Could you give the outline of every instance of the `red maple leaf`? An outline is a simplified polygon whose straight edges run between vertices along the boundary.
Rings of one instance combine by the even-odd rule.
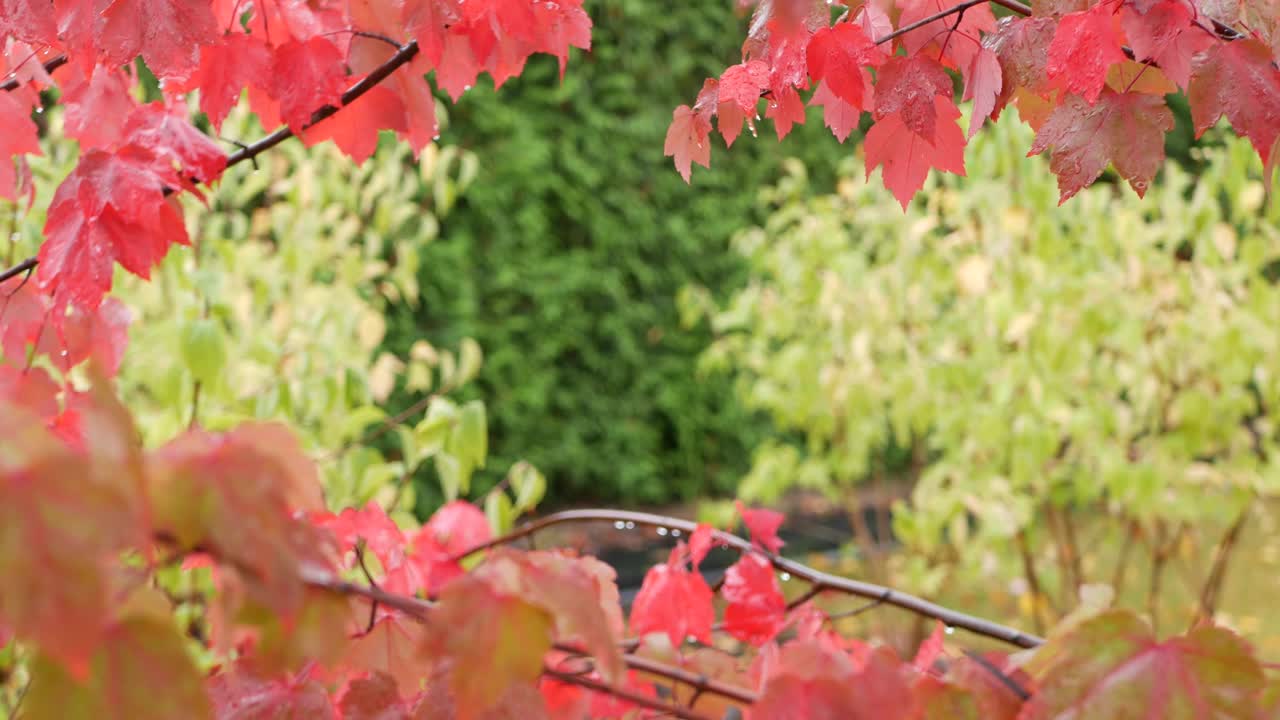
[[[1166,76],[1184,90],[1188,87],[1193,57],[1214,43],[1211,36],[1195,24],[1193,15],[1186,3],[1179,0],[1158,0],[1147,7],[1126,3],[1121,16],[1122,24],[1136,59],[1140,61],[1152,60]]]
[[[867,36],[862,27],[851,22],[844,22],[829,28],[824,28],[813,35],[807,50],[807,64],[809,75],[815,80],[823,81],[832,93],[855,107],[862,106],[865,86],[862,69],[868,67],[878,67],[885,61],[885,56]]]
[[[941,621],[936,621],[934,628],[930,635],[920,646],[912,663],[914,667],[922,672],[927,672],[932,669],[936,660],[942,655],[945,627]]]
[[[74,74],[64,84],[65,96],[61,99],[64,106],[64,129],[69,136],[78,139],[82,149],[113,147],[122,138],[124,124],[136,106],[136,102],[131,94],[128,79],[120,72],[98,64],[86,75],[73,65],[71,70]]]
[[[996,119],[1019,87],[1038,95],[1045,95],[1050,91],[1045,73],[1047,61],[1047,49],[1052,42],[1057,26],[1055,19],[1043,17],[1018,18],[1006,17],[1000,21],[997,31],[984,39],[984,45],[997,53],[1001,67],[1002,85],[991,118]]]
[[[317,36],[305,42],[290,41],[276,48],[272,68],[271,97],[280,103],[280,116],[295,132],[299,132],[310,120],[315,111],[326,105],[337,105],[345,88],[345,72],[342,53],[336,45],[326,38]]]
[[[984,47],[974,55],[972,64],[965,73],[965,85],[962,99],[974,101],[967,138],[971,139],[983,125],[986,119],[992,115],[1002,88],[1002,71],[998,56],[990,49]]]
[[[31,106],[20,93],[5,93],[0,96],[0,198],[17,199],[18,183],[14,156],[27,153],[40,154],[36,124],[30,118]]]
[[[877,75],[874,116],[877,121],[896,114],[912,132],[931,143],[935,140],[938,110],[935,104],[935,97],[950,99],[953,94],[952,80],[940,63],[924,55],[916,55],[908,57],[895,57],[888,61]]]
[[[95,41],[103,59],[108,64],[118,66],[130,62],[140,54],[151,70],[160,78],[185,78],[196,65],[200,46],[214,43],[218,32],[209,0],[112,0],[102,8],[94,25]]]
[[[1273,64],[1269,48],[1257,39],[1217,43],[1196,60],[1187,94],[1198,137],[1225,115],[1237,133],[1249,139],[1265,164],[1269,161],[1271,149],[1280,131],[1280,125],[1275,120],[1280,117],[1280,73]]]
[[[56,18],[48,3],[41,0],[4,0],[0,5],[0,37],[11,37],[36,45],[56,45],[58,31]]]
[[[224,35],[219,43],[202,47],[198,66],[187,82],[175,85],[175,89],[184,92],[196,89],[200,90],[200,109],[208,115],[211,125],[217,129],[238,101],[245,87],[266,84],[271,76],[272,53],[266,43],[255,35],[237,32]]]
[[[685,550],[683,543],[678,543],[667,563],[656,565],[648,571],[633,602],[630,621],[632,631],[639,636],[659,632],[667,635],[673,647],[680,647],[686,638],[691,637],[706,643],[711,642],[711,627],[715,618],[712,592],[700,573],[686,568],[681,558]]]
[[[242,663],[213,675],[207,682],[207,689],[217,717],[223,720],[255,720],[261,718],[333,718],[335,710],[323,685],[304,674],[281,678],[261,678]]]
[[[766,110],[766,116],[774,121],[776,132],[779,140],[783,139],[790,131],[794,124],[803,124],[806,118],[804,102],[793,87],[785,87],[781,91],[775,92],[769,101]]]
[[[1053,86],[1084,97],[1090,103],[1095,102],[1105,85],[1107,73],[1112,65],[1125,60],[1114,7],[1107,3],[1100,3],[1086,11],[1067,14],[1060,21],[1048,52],[1046,67],[1047,76]]]
[[[823,106],[824,123],[841,143],[858,127],[861,116],[861,109],[852,105],[829,90],[825,82],[821,82],[817,87],[810,99],[810,105]],[[868,94],[872,90],[868,84]]]
[[[752,122],[756,115],[761,93],[769,85],[769,70],[763,61],[753,60],[729,67],[721,76],[717,85],[717,115],[719,119],[718,127],[726,142],[730,147],[740,132],[744,120]]]
[[[786,625],[786,602],[772,564],[765,558],[754,553],[746,553],[733,565],[727,569],[721,593],[728,603],[725,613],[725,629],[733,636],[745,642],[758,646],[772,639]]]
[[[1141,197],[1164,162],[1164,135],[1175,126],[1173,116],[1162,97],[1143,93],[1116,93],[1108,88],[1101,93],[1095,105],[1078,96],[1068,94],[1037,133],[1029,155],[1040,154],[1052,148],[1050,168],[1058,177],[1061,204],[1098,178],[1110,162],[1129,183]]]
[[[900,41],[909,56],[926,55],[938,58],[951,67],[963,70],[972,64],[974,55],[980,47],[978,41],[982,33],[990,33],[996,29],[996,21],[988,5],[984,3],[966,9],[957,21],[950,17],[943,17],[905,34]],[[907,0],[901,4],[902,11],[898,21],[900,28],[911,24],[955,7],[962,0]]]
[[[40,246],[37,278],[41,287],[52,291],[59,306],[69,303],[87,310],[95,309],[111,286],[113,260],[140,277],[148,278],[150,269],[164,257],[172,243],[190,244],[180,210],[163,196],[163,186],[179,184],[175,172],[159,173],[155,157],[132,145],[119,152],[89,151],[58,188],[51,201],[45,226],[46,241]]]
[[[210,137],[201,132],[188,121],[185,103],[179,100],[166,107],[164,103],[154,102],[135,109],[130,115],[123,130],[126,142],[147,149],[162,163],[170,163],[179,168],[186,180],[209,184],[218,179],[226,165],[227,157]],[[189,182],[184,184],[191,189],[195,189]]]
[[[364,509],[346,508],[336,515],[328,511],[314,514],[310,518],[312,523],[331,532],[338,542],[340,551],[344,553],[351,551],[359,542],[363,542],[366,549],[377,557],[385,570],[400,565],[404,560],[407,537],[376,502],[370,501]]]
[[[949,99],[939,96],[934,98],[937,118],[935,139],[931,142],[921,137],[905,124],[901,116],[896,114],[881,119],[867,132],[865,145],[867,177],[876,166],[883,166],[883,179],[886,187],[893,193],[905,210],[915,192],[922,188],[931,167],[964,175],[964,134],[954,121],[961,113]]]
[[[695,111],[687,105],[682,105],[673,110],[673,119],[665,138],[664,147],[664,155],[673,157],[677,169],[687,183],[691,182],[691,163],[696,163],[709,169],[710,152],[709,134],[712,126],[704,113]]]
[[[782,513],[771,510],[756,510],[748,509],[739,501],[735,501],[736,508],[748,530],[752,540],[761,547],[773,553],[778,552],[785,544],[777,535],[778,530],[786,518]]]

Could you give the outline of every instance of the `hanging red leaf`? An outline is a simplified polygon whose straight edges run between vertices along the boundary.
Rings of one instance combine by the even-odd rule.
[[[966,8],[961,15],[953,17],[943,17],[905,34],[899,41],[910,56],[929,56],[940,60],[951,67],[962,70],[970,66],[979,47],[978,41],[982,34],[995,31],[996,23],[989,6],[984,3]],[[901,3],[902,11],[898,21],[899,26],[903,27],[951,9],[960,4],[961,0],[905,0]]]
[[[1081,96],[1091,104],[1095,103],[1105,84],[1107,72],[1112,64],[1125,60],[1114,7],[1108,3],[1100,3],[1086,11],[1069,13],[1061,19],[1048,50],[1046,74],[1052,85]]]
[[[687,183],[691,183],[691,163],[696,163],[709,169],[710,153],[710,144],[708,138],[711,128],[709,120],[701,113],[696,112],[687,105],[680,105],[673,113],[673,119],[665,138],[664,147],[664,155],[673,157],[677,169]]]
[[[862,111],[831,92],[824,82],[819,84],[810,99],[810,105],[823,106],[824,123],[841,143],[858,127]]]
[[[905,210],[915,192],[922,188],[930,167],[964,176],[964,134],[954,121],[961,115],[952,102],[942,97],[935,97],[935,104],[937,119],[935,142],[930,142],[922,138],[906,125],[898,114],[888,116],[874,124],[866,136],[865,149],[868,178],[875,167],[883,166],[883,181]]]
[[[967,137],[972,139],[988,117],[991,117],[996,107],[997,98],[1001,91],[1003,82],[1000,61],[996,53],[984,46],[974,56],[973,61],[965,75],[965,85],[962,100],[974,100]]]
[[[201,48],[199,65],[186,83],[179,84],[175,89],[185,93],[198,88],[200,92],[200,109],[208,115],[211,124],[216,131],[237,102],[246,86],[260,86],[266,84],[271,76],[272,53],[266,43],[257,36],[238,32],[225,34],[218,43]]]
[[[336,45],[325,37],[318,36],[304,42],[292,40],[276,48],[271,71],[272,81],[269,94],[280,104],[280,116],[296,134],[309,123],[315,111],[326,105],[338,106],[346,84],[343,54]]]
[[[175,165],[187,179],[207,184],[217,180],[226,166],[226,156],[210,137],[199,131],[188,119],[185,103],[179,100],[168,106],[160,102],[149,103],[132,111],[122,132],[128,142],[146,148],[163,163]]]
[[[1191,9],[1181,0],[1158,0],[1150,5],[1126,4],[1121,14],[1121,22],[1136,59],[1140,61],[1152,60],[1166,76],[1184,90],[1188,87],[1193,57],[1214,43],[1211,36],[1195,24]]]
[[[772,564],[765,557],[752,553],[745,553],[736,563],[727,569],[721,594],[728,603],[724,618],[726,631],[739,640],[758,646],[772,639],[786,624],[786,602]]]
[[[753,542],[770,552],[777,552],[786,544],[777,535],[778,530],[786,518],[782,513],[771,510],[754,510],[748,509],[739,501],[735,501],[735,506],[748,530]]]
[[[941,621],[935,621],[935,626],[929,637],[921,644],[911,664],[920,672],[929,672],[943,652],[944,626]]]
[[[1162,96],[1139,93],[1118,93],[1106,88],[1093,105],[1077,95],[1068,95],[1057,108],[1037,134],[1029,155],[1039,154],[1051,149],[1050,169],[1059,177],[1060,204],[1094,182],[1111,163],[1141,197],[1164,162],[1164,134],[1174,127],[1174,119]]]
[[[874,118],[878,120],[897,114],[910,131],[932,144],[936,138],[937,118],[939,111],[934,98],[950,99],[953,95],[952,80],[943,67],[936,61],[924,55],[891,58],[877,74]]]
[[[31,119],[31,105],[18,93],[2,93],[0,97],[0,197],[14,200],[18,198],[18,178],[15,168],[15,156],[22,154],[40,154],[36,124]]]
[[[814,34],[807,51],[807,66],[809,75],[815,80],[822,80],[832,93],[855,107],[862,106],[865,87],[862,69],[868,67],[879,67],[886,57],[879,51],[860,26],[851,22],[845,22],[820,30]]]
[[[631,631],[640,637],[657,631],[666,634],[674,648],[681,646],[686,638],[692,637],[708,644],[711,639],[711,627],[715,619],[712,592],[700,573],[687,569],[680,558],[685,551],[681,542],[673,551],[667,563],[656,565],[648,571],[633,602],[630,619]]]
[[[137,105],[129,89],[129,82],[123,73],[98,64],[87,74],[74,74],[64,85],[65,94],[61,100],[64,107],[64,128],[68,136],[79,139],[82,149],[113,147],[123,138],[123,126]],[[73,66],[73,72],[79,69]]]
[[[41,287],[50,292],[59,305],[71,304],[86,310],[95,310],[112,284],[113,260],[140,277],[149,278],[150,269],[162,260],[173,243],[189,244],[181,213],[174,203],[167,201],[162,191],[165,186],[179,184],[174,172],[162,173],[151,154],[135,146],[116,153],[92,151],[84,155],[74,170],[59,186],[52,199],[45,224],[46,241],[40,246],[37,278]]]
[[[157,77],[183,79],[196,67],[200,47],[215,42],[217,30],[210,4],[207,0],[112,0],[98,12],[94,27],[96,43],[105,64],[118,66],[129,63],[140,54]]]
[[[783,139],[790,131],[794,124],[803,124],[806,118],[804,102],[794,88],[786,87],[771,98],[766,108],[766,116],[774,121],[776,132],[779,140]]]
[[[1198,137],[1225,115],[1237,133],[1249,139],[1265,164],[1270,156],[1270,151],[1280,131],[1280,74],[1273,63],[1269,48],[1258,40],[1248,39],[1217,43],[1196,60],[1187,94]]]
[[[761,61],[755,60],[732,66],[725,70],[717,85],[718,100],[717,115],[719,119],[718,127],[726,142],[730,147],[740,132],[744,120],[752,124],[757,113],[757,108],[762,91],[769,85],[769,68]]]

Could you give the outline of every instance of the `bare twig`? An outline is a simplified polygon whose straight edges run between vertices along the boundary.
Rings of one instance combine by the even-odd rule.
[[[762,551],[738,536],[718,530],[714,532],[715,542],[743,552],[757,552],[769,559],[776,570],[807,581],[822,589],[872,599],[941,621],[948,625],[1024,648],[1032,648],[1041,645],[1044,639],[1006,626],[944,607],[915,596],[882,586],[828,574],[772,553]],[[675,529],[692,534],[698,524],[685,520],[647,513],[617,510],[572,510],[553,514],[526,524],[507,534],[476,546],[456,556],[453,560],[460,560],[487,549],[510,543],[555,525],[585,522],[631,522],[637,525]]]
[[[1242,510],[1216,546],[1210,571],[1200,594],[1198,609],[1193,623],[1212,620],[1216,611],[1216,606],[1225,582],[1225,577],[1228,563],[1253,507],[1252,498]]]
[[[560,682],[578,686],[613,696],[639,706],[685,720],[716,720],[676,704],[669,703],[623,688],[615,687],[603,682],[584,676],[557,670],[544,665],[543,674]]]

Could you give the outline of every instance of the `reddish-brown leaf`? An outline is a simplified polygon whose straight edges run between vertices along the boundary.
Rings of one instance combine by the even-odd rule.
[[[1275,68],[1269,48],[1258,40],[1247,39],[1233,42],[1218,42],[1195,61],[1188,95],[1198,137],[1225,115],[1237,133],[1248,138],[1266,164],[1271,148],[1280,132],[1280,71]]]
[[[988,117],[991,117],[996,107],[996,102],[1002,88],[1002,72],[999,57],[987,47],[983,47],[974,55],[973,60],[965,74],[965,85],[962,99],[974,101],[967,138],[972,139]]]
[[[1263,674],[1248,645],[1239,637],[1221,628],[1201,627],[1160,643],[1146,624],[1129,611],[1108,611],[1067,629],[1040,648],[1027,667],[1039,682],[1038,690],[1019,715],[1020,720],[1064,720],[1068,718],[1115,718],[1140,716],[1150,718],[1194,718],[1198,720],[1255,720],[1258,711],[1257,696],[1263,686]]]
[[[890,115],[874,124],[867,134],[865,145],[867,176],[877,167],[883,166],[882,176],[885,185],[905,209],[916,191],[922,188],[931,167],[964,175],[964,134],[955,121],[961,114],[950,100],[940,96],[935,98],[935,109],[938,121],[934,143],[923,139],[909,128],[898,114]]]
[[[508,595],[494,588],[489,581],[467,574],[448,584],[440,594],[439,604],[430,617],[430,627],[427,633],[428,652],[433,657],[451,662],[450,687],[459,719],[474,718],[497,705],[512,688],[522,686],[532,689],[533,683],[542,672],[544,653],[550,648],[554,621],[548,613],[516,596]]]
[[[696,163],[709,169],[710,153],[710,144],[708,138],[711,128],[710,122],[704,114],[695,111],[687,105],[681,105],[673,111],[673,120],[667,132],[664,144],[664,155],[673,157],[677,169],[687,183],[691,182],[691,164]]]
[[[130,62],[140,54],[151,70],[160,78],[185,78],[197,64],[199,47],[215,42],[217,30],[210,4],[207,0],[115,0],[102,6],[94,27],[96,44],[106,64],[119,66]]]
[[[1053,86],[1081,96],[1091,104],[1095,103],[1105,84],[1107,72],[1112,64],[1125,60],[1114,7],[1106,3],[1101,3],[1086,11],[1070,13],[1061,19],[1049,48],[1046,66],[1047,77]]]
[[[1163,97],[1140,93],[1116,93],[1106,88],[1093,105],[1077,95],[1067,96],[1037,133],[1030,155],[1051,151],[1050,169],[1057,175],[1062,203],[1095,181],[1110,162],[1141,197],[1164,162],[1164,134],[1174,127],[1174,119]]]
[[[217,720],[300,720],[304,719],[329,720],[338,716],[323,685],[304,674],[291,677],[269,679],[257,677],[246,667],[238,665],[223,670],[210,678],[206,686]]]
[[[1158,0],[1146,7],[1134,4],[1126,4],[1121,15],[1122,24],[1136,59],[1140,61],[1152,60],[1166,76],[1184,90],[1188,87],[1193,57],[1214,43],[1212,37],[1201,28],[1195,26],[1191,9],[1182,0]]]
[[[934,98],[950,99],[953,95],[953,82],[940,63],[924,55],[916,55],[909,57],[895,57],[889,60],[877,75],[874,118],[879,120],[896,114],[911,132],[930,143],[935,143],[938,109]]]

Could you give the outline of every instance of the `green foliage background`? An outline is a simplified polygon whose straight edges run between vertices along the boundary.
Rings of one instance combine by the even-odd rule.
[[[781,158],[802,152],[818,188],[831,180],[837,158],[853,151],[836,143],[816,113],[780,145],[770,122],[759,122],[759,140],[745,132],[729,153],[717,139],[710,172],[698,169],[689,188],[661,152],[673,107],[691,102],[704,81],[738,59],[747,21],[728,0],[673,4],[639,0],[596,0],[585,7],[595,22],[591,54],[574,53],[562,84],[553,58],[535,58],[524,75],[501,88],[479,87],[463,97],[442,140],[474,152],[481,159],[478,176],[422,257],[420,308],[390,315],[387,347],[400,356],[421,335],[437,345],[454,346],[463,335],[477,338],[487,357],[475,391],[490,410],[492,468],[504,468],[520,455],[548,474],[550,491],[559,501],[658,502],[732,490],[747,466],[747,453],[759,435],[760,423],[737,403],[726,381],[697,379],[694,361],[710,339],[704,329],[681,329],[674,302],[679,287],[696,282],[720,292],[739,283],[744,265],[728,248],[729,236],[755,218],[757,191],[778,178]]]
[[[966,156],[969,177],[934,176],[904,216],[875,175],[867,182],[855,161],[835,193],[814,192],[799,166],[766,197],[773,211],[765,225],[742,233],[734,244],[752,266],[750,283],[725,304],[690,290],[682,305],[692,318],[708,310],[718,337],[706,356],[707,366],[730,370],[747,405],[768,412],[779,432],[800,435],[799,443],[780,436],[761,444],[739,491],[743,499],[770,503],[799,485],[847,498],[874,477],[901,481],[910,499],[893,517],[896,535],[911,550],[895,557],[903,586],[932,595],[951,589],[957,576],[982,588],[983,603],[1018,600],[1024,610],[1070,609],[1083,583],[1119,583],[1129,569],[1132,604],[1153,603],[1141,578],[1165,572],[1145,548],[1162,547],[1181,567],[1168,571],[1167,621],[1181,623],[1190,604],[1178,574],[1202,577],[1210,570],[1210,550],[1235,518],[1274,529],[1274,516],[1258,498],[1274,498],[1280,477],[1276,408],[1280,407],[1280,336],[1273,327],[1280,312],[1280,204],[1265,198],[1259,161],[1246,140],[1220,137],[1192,155],[1202,169],[1194,176],[1172,159],[1143,200],[1105,180],[1059,207],[1055,180],[1043,159],[1023,157],[1032,132],[1011,113],[974,140]],[[1260,543],[1264,564],[1274,565],[1277,548],[1274,531]],[[1024,574],[1024,562],[1036,566],[1039,582],[1000,586]],[[1035,584],[1052,596],[1030,597]]]

